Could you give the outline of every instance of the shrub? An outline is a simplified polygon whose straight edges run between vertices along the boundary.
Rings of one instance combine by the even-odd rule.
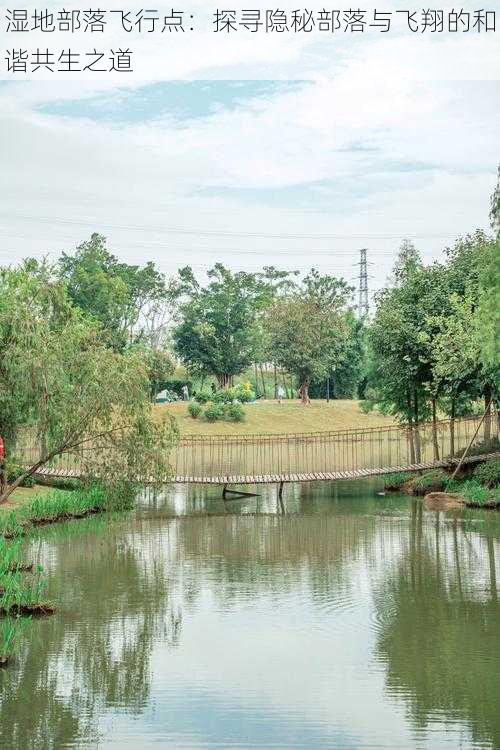
[[[247,403],[255,400],[255,393],[249,381],[244,383],[239,383],[229,390],[232,395],[232,400],[236,399],[243,403]]]
[[[188,405],[188,412],[193,419],[194,419],[198,418],[202,411],[202,407],[201,404],[196,401],[190,401]]]
[[[21,465],[13,461],[7,465],[7,481],[11,483],[20,477],[25,472],[25,468]],[[26,477],[21,484],[21,486],[26,487],[32,487],[36,484],[36,480],[34,476]]]
[[[224,419],[231,422],[240,422],[244,421],[245,417],[245,412],[243,406],[239,403],[232,403],[226,405],[224,411]]]
[[[364,414],[367,414],[373,411],[375,406],[374,402],[370,400],[364,400],[360,402],[359,406],[361,410]]]
[[[417,495],[422,495],[433,492],[443,491],[447,486],[449,477],[448,477],[447,473],[440,469],[432,469],[417,477],[413,484],[413,490]]]
[[[213,402],[218,404],[231,403],[233,399],[233,397],[231,393],[231,389],[221,389],[215,392],[211,397]]]
[[[223,418],[224,414],[224,409],[220,404],[216,403],[212,403],[205,409],[204,414],[204,418],[209,422],[214,422],[219,420]]]
[[[402,472],[398,473],[390,474],[384,477],[384,488],[389,491],[394,491],[398,490],[407,482],[412,479],[414,479],[415,475],[408,474]]]
[[[475,456],[484,455],[490,453],[494,453],[500,451],[500,441],[498,437],[494,437],[489,440],[477,443],[470,448],[466,456]],[[467,448],[462,448],[453,454],[453,457],[457,458],[461,458],[466,449]]]
[[[468,480],[463,483],[460,489],[460,492],[468,503],[472,503],[478,505],[483,505],[491,502],[492,498],[490,493],[487,488],[483,486],[474,480]]]
[[[201,404],[205,404],[212,400],[212,395],[210,392],[206,391],[200,391],[198,392],[197,392],[195,397],[196,401],[200,403]]]
[[[492,488],[497,487],[500,483],[500,459],[492,459],[476,467],[473,472],[473,476],[476,481],[488,488]]]

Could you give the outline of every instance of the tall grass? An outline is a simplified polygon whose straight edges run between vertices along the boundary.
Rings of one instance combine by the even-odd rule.
[[[9,539],[22,536],[30,526],[60,520],[83,517],[95,513],[114,510],[119,511],[131,509],[135,490],[127,485],[111,488],[107,488],[99,484],[94,484],[86,487],[73,490],[57,490],[44,494],[35,494],[29,503],[7,514],[0,514],[0,534]]]

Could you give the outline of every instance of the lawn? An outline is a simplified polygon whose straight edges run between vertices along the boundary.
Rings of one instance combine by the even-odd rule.
[[[374,427],[394,424],[394,420],[377,412],[365,414],[360,410],[358,401],[354,400],[312,401],[310,405],[305,407],[298,401],[284,401],[282,405],[272,400],[263,400],[255,403],[245,405],[246,419],[241,423],[221,422],[209,423],[201,419],[194,419],[189,416],[186,402],[157,405],[158,410],[165,410],[176,417],[181,433],[186,435],[249,434],[275,434],[328,431],[350,428]]]
[[[41,495],[52,492],[54,491],[52,487],[43,485],[36,485],[33,487],[20,487],[15,490],[9,498],[7,502],[0,505],[0,512],[9,512],[13,510],[17,510],[32,499],[34,495]]]

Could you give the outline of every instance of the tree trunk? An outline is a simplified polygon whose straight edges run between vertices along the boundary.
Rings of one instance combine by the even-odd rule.
[[[226,388],[229,385],[230,381],[230,375],[226,373],[221,373],[216,375],[219,386],[222,389]]]
[[[412,406],[411,400],[411,396],[409,392],[407,392],[407,405],[408,425],[409,425],[408,432],[408,436],[410,452],[410,464],[416,464],[415,455],[415,449],[413,429]]]
[[[273,365],[274,383],[274,398],[276,401],[277,397],[278,384],[277,375],[277,371],[276,364]]]
[[[255,388],[255,393],[257,397],[259,396],[259,392],[258,375],[257,363],[254,363],[254,368]]]
[[[450,455],[454,457],[455,451],[455,399],[456,398],[452,397],[451,405],[450,424]]]
[[[434,396],[432,399],[432,434],[433,440],[434,460],[439,462],[439,448],[437,430],[436,399]]]
[[[310,403],[309,392],[309,383],[310,382],[306,381],[301,384],[300,389],[300,395],[303,406],[311,404]]]
[[[415,458],[417,463],[421,463],[421,445],[419,429],[418,397],[416,387],[414,390],[414,428],[415,450]]]
[[[490,441],[491,437],[491,410],[492,390],[489,384],[484,387],[484,403],[486,415],[484,419],[484,442],[486,443]]]
[[[266,386],[262,364],[259,365],[260,369],[261,377],[263,390],[263,394],[264,398],[267,398]]]

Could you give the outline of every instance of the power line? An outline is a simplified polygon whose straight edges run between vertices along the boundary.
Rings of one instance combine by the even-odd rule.
[[[327,240],[338,239],[392,239],[399,240],[403,238],[412,239],[426,239],[455,238],[456,234],[394,233],[358,233],[346,234],[324,233],[274,233],[221,230],[191,229],[183,227],[158,227],[131,225],[112,224],[88,218],[83,220],[52,218],[13,213],[4,214],[6,218],[15,218],[43,223],[99,227],[111,229],[120,229],[126,231],[137,231],[164,234],[179,234],[210,237],[214,236],[223,237],[244,237],[278,239],[323,239]]]

